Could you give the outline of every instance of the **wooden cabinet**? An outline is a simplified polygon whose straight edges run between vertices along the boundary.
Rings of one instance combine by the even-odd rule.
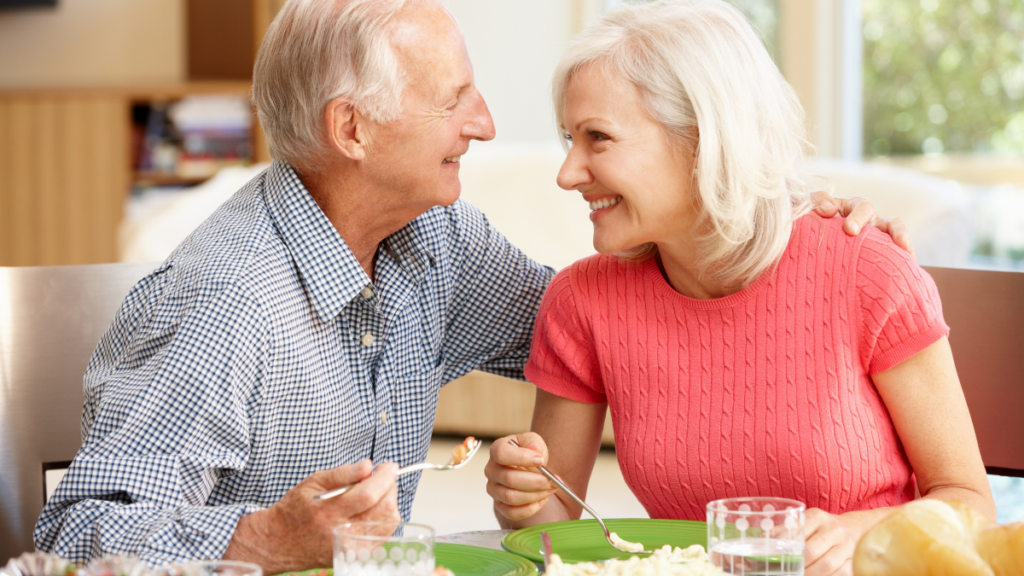
[[[131,108],[134,103],[177,99],[194,94],[248,95],[249,82],[199,82],[160,86],[146,86],[110,89],[26,90],[0,92],[0,266],[21,266],[88,264],[117,261],[116,234],[133,177],[131,162]],[[269,157],[261,130],[254,121],[254,148],[256,161],[267,161]]]

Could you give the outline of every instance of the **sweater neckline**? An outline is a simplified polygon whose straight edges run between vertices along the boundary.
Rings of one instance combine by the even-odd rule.
[[[754,282],[737,292],[720,298],[704,299],[693,298],[677,292],[662,275],[655,258],[650,258],[643,263],[643,273],[659,294],[686,308],[701,310],[717,310],[736,306],[752,298],[763,288],[772,282],[772,278],[778,267],[778,262],[762,272]]]

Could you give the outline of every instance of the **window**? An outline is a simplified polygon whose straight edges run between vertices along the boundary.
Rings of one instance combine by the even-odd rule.
[[[864,152],[866,156],[983,152],[1024,153],[1024,0],[976,0],[943,3],[938,0],[863,0],[864,72]]]

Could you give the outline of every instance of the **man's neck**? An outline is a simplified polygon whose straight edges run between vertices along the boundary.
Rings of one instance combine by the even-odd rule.
[[[346,174],[346,170],[339,170],[332,168],[316,172],[296,170],[301,181],[319,207],[343,239],[372,282],[374,278],[375,259],[380,243],[390,235],[404,227],[417,215],[394,205],[393,195],[366,184],[358,174]]]

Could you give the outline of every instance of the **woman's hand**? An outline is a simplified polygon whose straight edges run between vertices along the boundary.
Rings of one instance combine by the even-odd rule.
[[[861,532],[841,515],[834,515],[817,508],[812,508],[806,511],[805,522],[805,534],[804,567],[806,576],[827,576],[831,575],[852,576],[852,558]]]
[[[811,194],[814,211],[823,217],[830,218],[839,215],[845,217],[844,230],[848,235],[857,235],[867,225],[873,226],[890,235],[895,243],[916,258],[906,227],[900,218],[881,218],[875,213],[871,204],[867,200],[858,197],[846,198],[834,198],[826,192],[818,191]]]
[[[533,516],[547,503],[549,498],[557,489],[546,477],[536,470],[536,466],[547,465],[548,449],[540,435],[531,432],[500,438],[491,445],[489,461],[484,469],[487,480],[487,491],[494,501],[495,510],[502,516],[512,521],[524,520]],[[508,439],[515,439],[520,447],[511,444]]]

